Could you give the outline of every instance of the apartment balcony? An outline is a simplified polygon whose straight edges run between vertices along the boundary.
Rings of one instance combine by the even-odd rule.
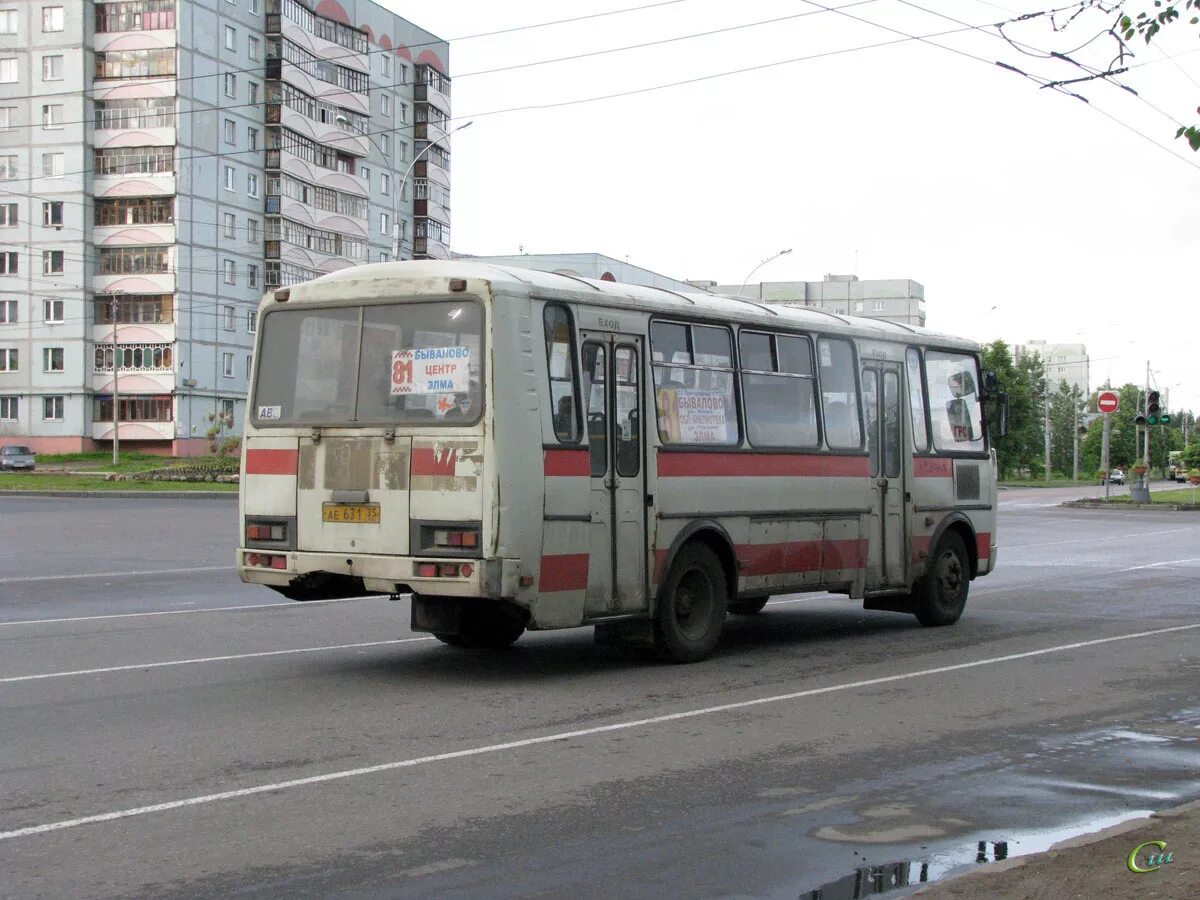
[[[265,167],[269,170],[277,169],[309,183],[361,197],[368,197],[368,191],[361,181],[348,173],[326,168],[312,163],[289,151],[277,149],[267,149],[265,156]]]
[[[370,153],[370,146],[367,138],[349,128],[333,123],[317,122],[300,113],[281,104],[268,104],[266,111],[266,121],[267,125],[280,124],[295,132],[343,153],[359,157],[367,157]]]
[[[176,228],[173,224],[127,224],[112,226],[94,226],[92,230],[94,246],[150,246],[176,243]]]
[[[96,149],[103,149],[123,147],[173,146],[176,144],[177,129],[171,127],[152,127],[148,128],[131,128],[95,129],[93,133],[93,144]]]
[[[123,31],[97,32],[92,35],[93,49],[98,52],[132,50],[160,49],[175,48],[178,44],[177,31],[175,27],[163,28],[157,27],[150,29]]]
[[[175,375],[173,371],[153,372],[121,369],[118,373],[117,383],[120,395],[128,396],[140,394],[145,395],[158,395],[169,394],[174,390],[176,383]],[[113,372],[93,372],[92,379],[93,392],[101,394],[113,394]]]
[[[131,173],[110,175],[100,175],[93,178],[93,195],[99,198],[110,197],[175,196],[177,186],[177,176],[172,173],[153,174]]]
[[[143,440],[161,441],[175,439],[176,423],[172,421],[120,421],[119,426],[119,436],[121,443]],[[92,439],[97,440],[112,441],[114,428],[111,422],[92,422]]]
[[[161,294],[174,293],[176,289],[176,277],[174,271],[165,273],[142,273],[98,274],[92,275],[92,291],[98,294],[119,293],[136,294]]]
[[[177,338],[175,322],[164,323],[118,323],[116,331],[118,344],[153,344],[174,343]],[[111,345],[113,337],[113,324],[98,323],[91,327],[91,341],[98,345]]]
[[[414,86],[413,103],[429,103],[436,106],[443,111],[447,111],[451,109],[450,95],[441,91],[433,85],[419,83]]]

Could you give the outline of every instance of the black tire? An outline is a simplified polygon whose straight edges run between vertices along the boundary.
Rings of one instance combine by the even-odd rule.
[[[915,616],[921,624],[928,627],[938,627],[952,625],[959,619],[965,607],[970,581],[970,563],[964,542],[958,533],[950,531],[941,538],[934,553],[930,558],[927,573],[915,584],[912,596],[915,602]]]
[[[525,631],[524,623],[490,602],[464,602],[460,612],[459,629],[457,634],[435,632],[434,637],[447,645],[466,649],[500,650],[511,646]]]
[[[719,642],[728,606],[728,590],[724,572],[714,552],[702,543],[690,543],[679,552],[660,591],[655,618],[654,637],[655,650],[660,659],[680,663],[697,662],[711,654]]]
[[[741,615],[754,615],[760,613],[766,606],[769,598],[763,597],[729,601],[728,606],[728,612],[732,614]]]

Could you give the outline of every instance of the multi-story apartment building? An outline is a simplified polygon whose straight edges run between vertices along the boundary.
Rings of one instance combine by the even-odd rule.
[[[1022,357],[1036,355],[1041,359],[1052,391],[1063,381],[1073,388],[1077,388],[1086,399],[1090,393],[1090,363],[1086,345],[1081,343],[1049,343],[1040,339],[1011,345],[1014,362],[1020,361]]]
[[[810,307],[838,314],[870,317],[907,325],[924,326],[926,321],[924,287],[911,279],[860,279],[853,275],[826,275],[822,281],[799,281],[751,283],[744,285],[718,285],[712,282],[692,282],[697,286],[721,295],[736,296],[761,302]]]
[[[445,42],[368,0],[0,0],[0,441],[15,438],[43,452],[108,447],[117,419],[122,446],[181,454],[204,452],[211,413],[228,413],[240,424],[250,368],[257,302],[265,290],[368,261],[449,256],[448,46]]]

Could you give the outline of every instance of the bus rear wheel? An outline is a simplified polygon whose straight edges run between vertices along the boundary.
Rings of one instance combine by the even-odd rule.
[[[669,572],[660,595],[655,617],[654,640],[656,653],[660,659],[682,663],[699,661],[711,654],[720,639],[728,604],[728,591],[724,572],[714,552],[702,543],[691,543],[680,551]]]
[[[964,609],[969,587],[970,575],[970,565],[965,545],[960,535],[951,530],[942,537],[929,563],[928,571],[914,586],[912,597],[915,602],[915,615],[923,626],[936,627],[952,625],[959,619]]]

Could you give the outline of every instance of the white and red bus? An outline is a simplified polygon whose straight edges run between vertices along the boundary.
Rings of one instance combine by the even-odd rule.
[[[362,266],[274,292],[262,303],[242,459],[240,577],[300,600],[364,594],[412,595],[412,627],[460,647],[507,647],[526,630],[595,625],[598,638],[653,646],[662,658],[692,662],[712,652],[728,613],[757,614],[771,595],[829,590],[863,600],[867,608],[913,613],[923,625],[952,625],[963,611],[970,580],[993,571],[996,561],[996,477],[986,429],[984,385],[977,344],[917,328],[797,308],[462,262],[423,261]]]

